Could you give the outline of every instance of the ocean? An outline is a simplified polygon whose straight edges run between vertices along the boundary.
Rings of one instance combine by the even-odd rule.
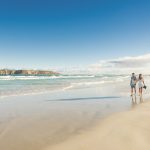
[[[127,75],[61,75],[59,76],[0,76],[0,97],[12,96],[21,95],[26,95],[42,93],[55,91],[62,90],[78,89],[78,88],[82,89],[90,87],[101,87],[107,85],[119,84],[123,82],[125,82],[125,86],[129,84],[129,78],[131,78]]]
[[[23,95],[38,94],[56,91],[61,90],[82,89],[94,87],[106,87],[106,85],[109,89],[110,87],[114,88],[115,86],[116,91],[114,91],[114,94],[124,95],[125,96],[129,95],[130,87],[129,85],[130,81],[130,76],[128,75],[110,75],[104,74],[106,75],[70,75],[50,76],[0,76],[0,97]],[[149,75],[145,76],[146,81],[146,85],[149,85]],[[106,92],[106,96],[109,95],[109,91],[107,94]],[[103,93],[101,90],[99,91]]]

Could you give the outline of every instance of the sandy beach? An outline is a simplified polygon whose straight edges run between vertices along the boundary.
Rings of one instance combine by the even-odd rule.
[[[132,103],[132,99],[128,94],[128,85],[120,80],[115,84],[106,82],[105,84],[97,83],[97,79],[93,79],[87,82],[87,79],[84,79],[83,83],[81,82],[74,84],[75,88],[57,90],[48,92],[49,93],[10,96],[9,95],[0,99],[0,149],[5,150],[93,150],[91,149],[97,150],[101,149],[106,150],[122,150],[131,149],[135,150],[147,148],[149,145],[148,141],[149,137],[148,131],[150,123],[148,119],[149,118],[150,104],[145,98],[150,96],[148,91],[144,91],[144,103],[139,103],[139,98],[137,95],[137,104]],[[11,82],[18,84],[19,81],[12,80]],[[21,81],[21,83],[27,83],[27,81]],[[40,84],[43,80],[41,81],[36,81],[35,83],[39,82]],[[74,82],[76,79],[73,79],[73,84]],[[34,83],[30,81],[29,83]]]
[[[129,111],[113,114],[112,116],[108,117],[102,121],[95,127],[85,133],[81,133],[81,134],[75,137],[70,138],[69,140],[62,143],[54,147],[47,148],[46,150],[93,150],[91,149],[97,150],[101,150],[99,149],[106,150],[149,150],[150,148],[150,141],[149,143],[150,137],[150,118],[149,120],[150,114],[150,101],[145,102],[138,105],[134,108]]]
[[[99,121],[108,116],[115,113],[131,109],[131,100],[125,97],[116,96],[111,93],[106,96],[101,94],[101,97],[99,90],[94,88],[86,88],[84,89],[79,89],[51,92],[51,93],[35,95],[17,96],[11,96],[0,99],[0,149],[5,150],[43,150],[47,148],[51,149],[53,146],[73,138],[83,132],[86,135],[90,129],[95,127]]]

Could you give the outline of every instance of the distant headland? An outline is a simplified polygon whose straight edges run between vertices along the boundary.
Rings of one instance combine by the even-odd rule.
[[[59,75],[60,73],[52,71],[38,70],[18,70],[4,69],[0,69],[0,75],[51,75],[49,76],[54,75]]]

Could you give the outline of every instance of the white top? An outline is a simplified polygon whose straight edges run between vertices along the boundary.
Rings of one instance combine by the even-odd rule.
[[[144,79],[142,78],[143,79],[138,79],[138,84],[139,88],[142,88],[144,85]]]

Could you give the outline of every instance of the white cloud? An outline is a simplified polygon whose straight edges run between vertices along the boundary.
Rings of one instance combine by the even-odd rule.
[[[124,57],[115,59],[107,60],[102,60],[98,63],[90,65],[88,69],[90,71],[88,72],[99,73],[127,73],[136,72],[140,73],[138,72],[145,73],[150,73],[150,54],[148,54],[144,55],[135,57]]]

